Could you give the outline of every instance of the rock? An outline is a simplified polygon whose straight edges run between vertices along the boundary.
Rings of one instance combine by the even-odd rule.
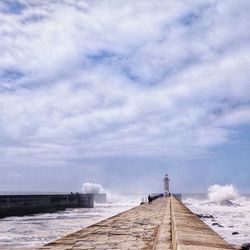
[[[229,200],[224,200],[220,202],[220,205],[225,206],[234,206],[234,204]]]
[[[241,250],[250,250],[250,243],[245,243],[241,246]]]
[[[224,200],[220,202],[220,205],[225,206],[231,206],[236,207],[241,205],[234,203],[229,200]]]
[[[207,219],[213,219],[215,218],[211,215],[195,214],[200,218]]]
[[[238,232],[232,232],[232,235],[236,235],[240,233]]]
[[[213,219],[215,218],[211,215],[207,215],[206,218]]]
[[[223,226],[218,223],[212,223],[212,226],[216,226],[224,228],[223,227]]]

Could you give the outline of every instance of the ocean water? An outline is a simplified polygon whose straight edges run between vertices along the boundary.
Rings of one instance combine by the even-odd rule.
[[[95,204],[95,208],[89,209],[68,209],[64,211],[53,213],[38,214],[30,216],[14,217],[9,217],[0,219],[0,249],[32,249],[88,226],[109,217],[134,207],[140,204],[142,195],[131,195],[127,196],[113,196],[110,203],[102,204]],[[233,206],[220,205],[219,201],[214,202],[204,194],[194,195],[188,194],[183,196],[183,202],[190,210],[197,214],[210,215],[214,217],[202,219],[226,240],[230,243],[236,245],[240,245],[244,243],[250,243],[250,195],[235,195],[235,197],[225,196],[232,198]],[[239,232],[233,236],[232,232]],[[226,199],[223,195],[220,199]]]
[[[250,195],[237,195],[231,200],[232,204],[230,205],[221,205],[220,201],[225,199],[224,195],[222,198],[215,201],[211,201],[211,196],[210,198],[205,194],[201,194],[199,195],[183,195],[183,203],[193,212],[197,214],[202,214],[208,216],[212,214],[213,218],[203,218],[202,220],[227,241],[231,244],[236,245],[241,245],[245,243],[250,243]],[[234,232],[239,234],[233,234]],[[222,194],[225,195],[225,192]]]

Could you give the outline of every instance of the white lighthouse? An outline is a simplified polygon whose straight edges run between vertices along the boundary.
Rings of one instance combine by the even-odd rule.
[[[165,197],[169,196],[170,192],[169,191],[169,179],[168,174],[166,174],[163,180],[164,182],[164,195]]]

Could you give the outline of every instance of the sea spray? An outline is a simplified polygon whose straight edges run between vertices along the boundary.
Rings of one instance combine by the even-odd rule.
[[[125,204],[140,204],[141,196],[141,194],[122,194],[116,193],[105,188],[100,184],[88,182],[87,183],[83,183],[82,188],[82,193],[88,194],[86,193],[93,194],[106,193],[108,203]]]
[[[92,194],[96,194],[104,192],[104,190],[101,184],[91,183],[87,182],[89,183],[84,183],[82,186],[82,193],[87,194],[87,193]]]
[[[239,197],[238,193],[236,189],[233,185],[225,185],[223,186],[216,184],[209,186],[208,191],[208,197],[209,201],[214,202],[218,202],[216,203],[222,202],[226,200],[230,200],[229,201],[237,199]]]
[[[113,193],[108,190],[104,189],[101,184],[86,182],[88,183],[83,183],[82,188],[82,193],[88,193],[93,194],[106,193],[108,200],[108,202],[114,203],[121,202],[119,201],[123,200],[121,196]]]

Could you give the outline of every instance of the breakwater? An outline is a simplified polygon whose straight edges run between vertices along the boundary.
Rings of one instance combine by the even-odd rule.
[[[224,240],[194,214],[182,204],[179,200],[173,197],[155,199],[151,204],[144,204],[127,211],[69,235],[47,244],[38,249],[45,249],[49,250],[58,249],[62,250],[71,249],[145,249],[161,250],[165,249],[174,250],[229,250],[235,249]]]
[[[94,207],[94,194],[88,194],[72,193],[70,194],[52,194],[30,195],[0,195],[0,218],[8,216],[19,216],[37,213],[54,212],[54,211],[63,210],[67,208],[77,208],[81,207],[86,208],[90,208]]]

